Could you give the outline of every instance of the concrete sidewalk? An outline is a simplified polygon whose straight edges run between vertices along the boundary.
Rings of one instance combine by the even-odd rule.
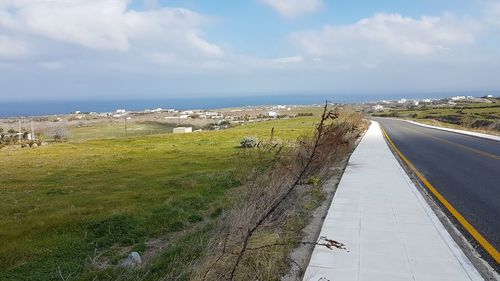
[[[323,246],[316,246],[303,280],[342,281],[378,281],[403,281],[407,280],[422,281],[443,281],[484,280],[449,235],[393,155],[385,141],[378,123],[373,122],[352,156],[339,185],[322,228],[320,235],[346,244],[348,252],[344,250],[330,250]]]

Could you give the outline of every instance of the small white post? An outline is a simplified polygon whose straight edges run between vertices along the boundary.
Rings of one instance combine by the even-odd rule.
[[[22,138],[21,129],[21,121],[19,118],[18,123],[18,138],[20,142]]]
[[[31,120],[31,139],[34,140],[36,139],[35,135],[34,126],[33,120]]]

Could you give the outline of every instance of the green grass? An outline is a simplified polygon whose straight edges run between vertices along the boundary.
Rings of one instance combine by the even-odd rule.
[[[174,124],[155,122],[127,122],[127,129],[125,132],[125,123],[123,122],[116,122],[103,124],[99,124],[87,127],[76,127],[69,129],[68,134],[69,141],[76,142],[98,139],[119,138],[129,136],[143,136],[147,135],[171,133],[173,129],[176,125]]]
[[[63,143],[32,149],[0,151],[0,242],[0,280],[61,280],[71,274],[68,280],[110,280],[118,274],[114,269],[99,271],[89,267],[89,259],[98,253],[111,264],[116,264],[128,253],[119,251],[125,247],[143,250],[146,240],[182,230],[188,230],[201,223],[211,224],[227,203],[224,196],[227,190],[239,185],[248,167],[260,164],[249,158],[240,156],[244,150],[236,147],[243,136],[256,136],[263,140],[271,136],[271,128],[275,126],[275,137],[285,140],[293,140],[301,135],[313,132],[313,124],[318,117],[307,117],[248,124],[222,131],[215,131],[186,134],[171,134],[111,139],[90,140],[77,143]],[[157,265],[175,257],[195,255],[202,245],[194,243],[192,251],[182,251],[174,246],[166,251],[150,268],[156,274],[168,274],[171,267]],[[196,239],[206,234],[208,230],[203,228],[194,238],[191,233],[180,239]],[[93,135],[92,128],[81,129],[80,136]]]

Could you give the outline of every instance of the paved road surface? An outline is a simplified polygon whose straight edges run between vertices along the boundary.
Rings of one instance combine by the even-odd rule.
[[[500,250],[500,142],[419,126],[400,120],[381,118],[373,118],[380,123],[397,147],[444,197],[475,227],[497,251]]]

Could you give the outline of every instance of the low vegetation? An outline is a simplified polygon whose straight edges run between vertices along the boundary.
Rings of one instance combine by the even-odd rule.
[[[10,129],[6,131],[2,128],[0,128],[0,149],[6,146],[11,145],[19,145],[24,148],[24,147],[28,147],[39,146],[43,143],[39,140],[35,140],[28,137],[30,133],[26,132],[22,132],[20,135],[18,131],[17,131],[13,129]]]
[[[272,140],[259,146],[260,153],[273,155],[266,170],[255,172],[245,184],[239,188],[235,199],[235,206],[222,217],[210,243],[209,250],[205,252],[201,263],[197,264],[194,276],[194,280],[277,280],[286,274],[291,263],[298,263],[288,258],[288,253],[299,244],[312,244],[342,247],[344,245],[328,239],[327,244],[315,241],[303,241],[301,232],[311,211],[316,208],[323,198],[320,182],[326,180],[332,173],[332,167],[338,166],[350,150],[362,131],[364,124],[358,114],[346,114],[342,117],[339,111],[328,111],[325,107],[325,111],[318,123],[314,134],[303,136],[294,144],[278,144]]]
[[[0,280],[187,280],[199,275],[198,269],[210,259],[205,253],[214,243],[214,235],[220,232],[221,224],[248,192],[240,193],[251,179],[261,179],[259,175],[270,172],[280,146],[281,163],[295,159],[297,139],[315,135],[314,125],[318,120],[318,115],[297,118],[246,124],[225,130],[183,134],[169,134],[111,139],[103,139],[74,142],[56,143],[33,150],[4,150],[0,151],[0,235]],[[289,233],[297,233],[303,223],[299,215],[284,222],[285,227],[268,232],[258,232],[272,244],[275,237],[285,228],[294,230]],[[284,271],[288,263],[283,257],[288,248],[276,248],[274,271],[266,271],[265,276],[275,279]],[[134,270],[120,269],[119,264],[132,251],[140,252],[144,265]],[[261,140],[266,140],[266,145],[253,149],[241,149],[240,140],[252,135]],[[321,192],[312,187],[307,193],[315,196],[301,203],[299,210],[321,199]],[[317,186],[319,180],[308,174],[308,178],[302,180]],[[245,269],[237,275],[244,278]],[[353,135],[360,134],[358,127]],[[244,259],[245,264],[254,262]]]
[[[382,117],[395,117],[411,119],[428,124],[461,129],[465,129],[493,134],[500,135],[500,99],[492,99],[492,103],[466,103],[458,104],[452,107],[444,107],[438,108],[428,107],[409,109],[391,109],[375,113],[372,115]]]

